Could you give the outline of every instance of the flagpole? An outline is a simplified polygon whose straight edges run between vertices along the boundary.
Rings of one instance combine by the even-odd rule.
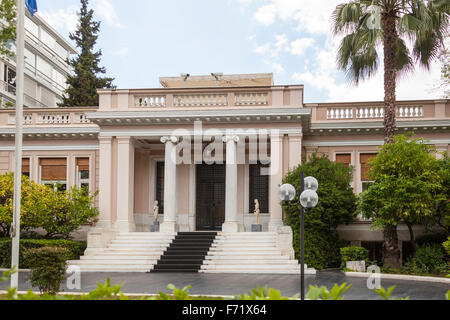
[[[14,179],[13,221],[11,231],[12,242],[11,265],[17,272],[11,276],[11,289],[18,288],[19,253],[20,231],[21,194],[22,164],[22,152],[23,130],[23,113],[24,91],[24,40],[25,32],[24,28],[25,12],[25,0],[17,0],[16,4],[17,8],[16,43],[16,120],[15,143],[15,156]]]

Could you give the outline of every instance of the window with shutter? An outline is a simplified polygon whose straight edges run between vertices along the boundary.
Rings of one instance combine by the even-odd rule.
[[[341,163],[345,166],[350,166],[351,164],[351,154],[336,154],[336,163]]]
[[[260,163],[258,164],[253,164],[249,165],[249,213],[254,213],[255,207],[255,198],[259,201],[261,213],[269,213],[268,204],[269,182],[269,175],[261,175],[261,168],[267,168],[268,166]]]
[[[89,178],[90,178],[89,158],[78,158],[76,159],[77,181],[77,187],[81,189],[83,189],[87,192],[89,192],[90,188]]]
[[[372,153],[368,154],[360,154],[361,175],[362,188],[362,192],[363,191],[367,190],[372,183],[372,182],[368,176],[368,173],[370,169],[370,165],[369,163],[372,159],[376,157],[378,155],[375,153]]]
[[[28,158],[23,158],[22,161],[22,175],[29,177],[30,177],[30,159]]]
[[[41,158],[39,162],[40,166],[41,178],[41,183],[46,185],[50,185],[54,187],[59,191],[63,191],[67,189],[67,162],[66,158]]]

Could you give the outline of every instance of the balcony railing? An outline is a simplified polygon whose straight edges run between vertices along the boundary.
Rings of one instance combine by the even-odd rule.
[[[32,97],[25,93],[24,96],[24,106],[30,108],[48,108],[52,106],[49,106],[44,104],[38,100]],[[4,81],[0,80],[0,90],[4,92],[8,93],[13,96],[15,96],[16,92],[16,90],[15,86]],[[6,100],[7,104],[3,102],[1,107],[6,108],[14,108],[15,106],[15,101],[11,99],[7,98],[3,98],[3,100]]]
[[[60,125],[73,125],[92,124],[86,117],[85,113],[79,110],[70,111],[68,110],[64,110],[60,112],[54,109],[48,112],[39,110],[37,110],[34,112],[25,112],[23,116],[23,124],[29,126],[37,126]],[[15,113],[9,110],[8,115],[7,125],[16,125]],[[93,109],[85,112],[89,112],[95,111],[95,109]],[[0,123],[1,121],[1,113],[0,115]]]
[[[384,118],[384,107],[372,106],[374,107],[351,107],[329,108],[327,110],[327,120],[346,120],[369,119],[380,119]],[[399,118],[424,118],[424,111],[423,106],[398,106],[396,110],[396,116]]]
[[[180,93],[171,93],[163,94],[159,93],[151,94],[137,94],[133,95],[134,107],[139,108],[158,108],[165,107],[169,108],[176,107],[213,107],[238,106],[264,106],[269,105],[269,91],[265,92],[215,92],[212,90],[207,90],[211,92],[194,93],[190,94]]]

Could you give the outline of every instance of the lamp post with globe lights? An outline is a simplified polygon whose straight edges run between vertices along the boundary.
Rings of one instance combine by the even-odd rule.
[[[304,178],[304,173],[300,172],[300,187],[297,191],[297,198],[295,201],[296,193],[294,186],[287,184],[282,185],[279,190],[279,197],[282,202],[282,206],[298,206],[300,203],[300,254],[301,276],[301,300],[305,300],[304,273],[304,209],[312,209],[317,205],[319,198],[316,192],[318,188],[318,181],[313,177],[308,177]]]

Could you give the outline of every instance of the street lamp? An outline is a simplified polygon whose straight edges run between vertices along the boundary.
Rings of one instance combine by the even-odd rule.
[[[300,171],[300,187],[297,193],[298,197],[297,201],[293,201],[296,195],[296,190],[291,184],[285,184],[280,187],[278,193],[283,206],[296,206],[300,203],[300,218],[301,216],[300,225],[301,228],[300,233],[300,253],[301,275],[301,300],[305,300],[304,275],[304,208],[309,209],[313,208],[317,205],[319,198],[316,192],[318,188],[318,181],[313,177],[308,177],[304,178],[304,173]]]

